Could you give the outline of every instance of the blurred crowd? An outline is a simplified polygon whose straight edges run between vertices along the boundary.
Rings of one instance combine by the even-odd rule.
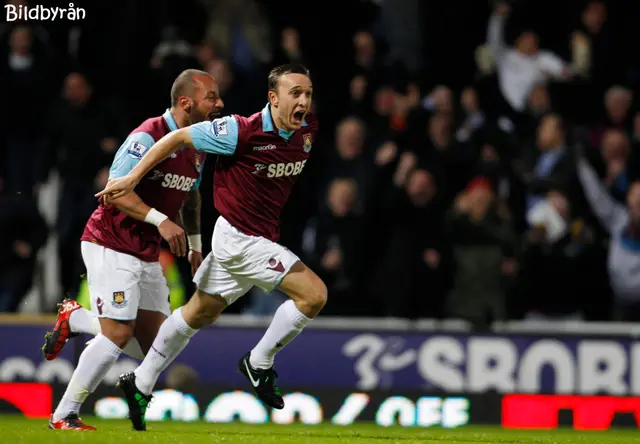
[[[227,112],[248,115],[260,110],[266,101],[266,74],[271,67],[291,60],[310,67],[314,83],[314,109],[321,123],[319,139],[283,217],[282,243],[296,253],[326,281],[330,295],[325,315],[466,319],[480,327],[498,319],[537,319],[640,320],[640,228],[640,186],[637,182],[640,117],[635,98],[640,82],[640,56],[631,43],[640,6],[635,1],[497,2],[454,0],[446,2],[345,0],[342,12],[287,0],[213,0],[159,1],[152,11],[145,2],[120,0],[87,3],[87,21],[70,23],[7,23],[0,25],[2,110],[0,140],[0,311],[14,311],[33,283],[38,251],[54,231],[57,236],[61,288],[64,294],[76,295],[84,272],[78,241],[84,225],[97,203],[93,194],[104,186],[112,157],[128,133],[147,117],[159,115],[168,107],[170,84],[183,68],[204,68],[218,79]],[[49,227],[39,213],[35,199],[54,171],[62,178],[56,223]],[[207,162],[203,187],[203,237],[209,240],[216,216],[212,203],[212,162]],[[229,312],[269,310],[263,295],[253,293],[230,308]],[[184,285],[191,292],[188,265],[178,262]]]

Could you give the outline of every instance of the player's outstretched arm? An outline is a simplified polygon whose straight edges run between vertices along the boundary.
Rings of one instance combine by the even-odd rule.
[[[140,221],[144,221],[151,208],[134,192],[116,199],[105,197],[105,203],[114,206],[119,210],[123,212],[128,216]],[[111,181],[117,179],[112,179]]]
[[[134,188],[140,181],[150,170],[184,145],[193,147],[193,143],[190,136],[189,126],[172,132],[166,135],[153,145],[132,170],[125,176],[113,180],[108,183],[105,189],[95,195],[97,197],[110,195],[111,199],[115,199],[130,194]]]
[[[228,116],[209,122],[202,122],[172,132],[166,135],[153,145],[135,167],[125,176],[114,180],[102,191],[96,194],[96,198],[106,195],[116,198],[129,194],[145,175],[154,167],[180,148],[184,146],[203,152],[221,155],[230,156],[234,154],[238,143],[240,129],[236,117]]]

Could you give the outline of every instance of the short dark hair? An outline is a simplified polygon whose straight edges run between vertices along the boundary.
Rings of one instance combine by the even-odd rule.
[[[268,91],[276,91],[280,77],[286,74],[301,74],[310,77],[309,70],[304,66],[300,64],[283,64],[272,69],[269,74],[268,79]]]
[[[180,73],[174,82],[171,89],[171,106],[178,106],[179,96],[191,96],[193,93],[194,77],[199,76],[213,77],[208,72],[195,69],[188,69]]]

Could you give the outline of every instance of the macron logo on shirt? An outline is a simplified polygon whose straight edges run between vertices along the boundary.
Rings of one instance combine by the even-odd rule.
[[[253,148],[253,151],[264,151],[273,150],[277,148],[276,145],[272,144],[268,144],[270,145],[260,146],[258,146]]]

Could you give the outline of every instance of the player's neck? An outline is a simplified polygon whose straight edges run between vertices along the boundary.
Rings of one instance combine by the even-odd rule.
[[[171,107],[170,112],[174,119],[179,129],[180,128],[184,128],[190,125],[191,123],[188,115],[182,109],[178,108],[172,108]]]
[[[282,124],[278,109],[270,105],[269,109],[270,111],[272,120],[277,129],[287,132],[291,132],[291,130],[287,128]]]

